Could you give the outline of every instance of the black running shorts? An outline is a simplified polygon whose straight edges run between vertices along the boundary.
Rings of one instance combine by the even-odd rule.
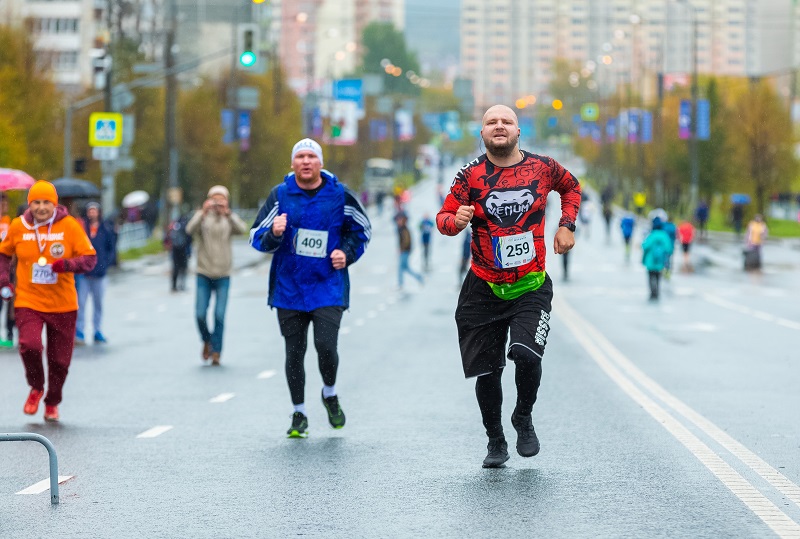
[[[315,326],[318,322],[326,323],[338,330],[343,316],[344,308],[339,306],[332,306],[328,307],[324,307],[308,312],[277,308],[277,316],[282,336],[287,337],[294,335],[299,332],[307,331],[310,323],[314,322]]]
[[[549,326],[552,296],[552,282],[548,274],[540,288],[512,300],[499,299],[493,292],[487,283],[469,271],[462,286],[455,315],[464,372],[466,378],[487,374],[505,366],[507,338],[510,334],[507,357],[514,361],[541,361],[544,353]]]

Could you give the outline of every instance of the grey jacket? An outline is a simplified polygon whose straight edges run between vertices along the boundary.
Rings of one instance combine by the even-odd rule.
[[[228,216],[219,215],[211,210],[204,216],[202,210],[198,210],[186,225],[186,230],[188,234],[192,235],[197,254],[197,273],[213,279],[230,276],[232,269],[232,239],[234,234],[244,234],[250,227],[237,215],[233,212]]]

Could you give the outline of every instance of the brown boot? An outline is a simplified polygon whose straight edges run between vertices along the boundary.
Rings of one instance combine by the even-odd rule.
[[[204,360],[208,360],[211,355],[211,344],[208,342],[204,342],[202,352],[202,359]]]
[[[212,361],[211,364],[214,366],[219,366],[220,364],[220,353],[218,352],[212,352],[210,356]]]

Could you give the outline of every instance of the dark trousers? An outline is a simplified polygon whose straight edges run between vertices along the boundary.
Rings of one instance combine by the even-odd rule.
[[[309,312],[278,309],[278,317],[281,333],[285,339],[286,353],[286,362],[285,369],[293,405],[305,403],[304,393],[305,379],[304,359],[307,348],[308,327],[313,321],[314,331],[314,343],[318,356],[319,367],[324,385],[331,386],[335,385],[339,362],[338,349],[338,334],[343,312],[342,307],[325,307]]]
[[[185,248],[172,249],[172,262],[173,262],[171,279],[173,291],[184,290],[189,256]]]
[[[58,405],[62,399],[62,391],[71,361],[74,342],[77,311],[61,313],[46,313],[27,308],[16,308],[16,317],[19,336],[19,350],[25,368],[27,381],[31,388],[43,391],[45,384],[45,376],[42,357],[43,352],[42,329],[46,327],[48,376],[48,389],[44,401],[46,405]]]
[[[660,283],[661,271],[649,271],[648,274],[649,283],[650,291],[650,299],[658,299],[659,295],[659,287]]]

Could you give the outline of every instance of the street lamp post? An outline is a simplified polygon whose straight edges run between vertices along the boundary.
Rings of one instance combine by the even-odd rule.
[[[698,86],[698,25],[697,8],[688,0],[675,0],[679,3],[683,4],[690,9],[692,20],[692,56],[691,93],[692,111],[691,118],[689,144],[691,174],[690,179],[690,188],[689,211],[693,211],[696,206],[698,201],[699,181],[699,171],[697,131],[698,120],[697,116]]]

